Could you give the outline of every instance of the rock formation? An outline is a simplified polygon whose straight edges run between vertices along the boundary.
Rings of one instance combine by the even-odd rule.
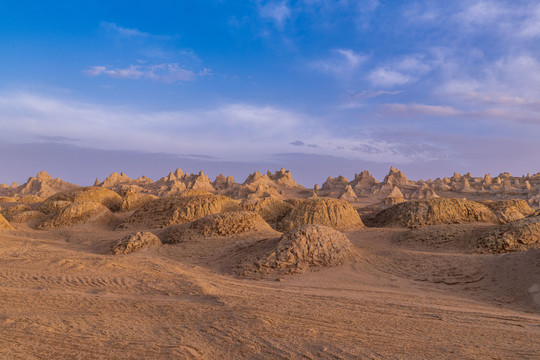
[[[344,191],[340,194],[338,198],[349,202],[353,202],[358,200],[358,198],[352,188],[351,185],[347,185]]]
[[[259,214],[249,211],[233,211],[229,212],[209,215],[188,223],[167,227],[162,234],[165,243],[173,244],[182,242],[188,240],[214,236],[223,237],[253,232],[261,232],[272,231],[272,229]]]
[[[123,222],[122,227],[137,227],[156,228],[189,222],[200,218],[209,215],[238,209],[238,203],[227,196],[209,194],[207,195],[179,196],[174,196],[166,198],[160,198],[147,203],[138,208],[134,213]]]
[[[540,216],[532,216],[526,218],[501,225],[485,233],[480,240],[480,245],[488,251],[497,253],[517,251],[522,251],[540,247]]]
[[[497,223],[498,221],[496,217],[491,210],[484,205],[471,201],[458,199],[440,198],[434,198],[430,199],[415,200],[397,204],[387,209],[366,215],[362,219],[367,226],[374,227],[415,227],[425,225],[448,224],[455,224],[473,222],[484,222]]]
[[[162,244],[160,239],[157,236],[150,232],[138,232],[132,235],[128,235],[114,243],[111,247],[110,251],[113,255],[126,254],[133,253],[141,250],[145,248],[158,246]]]
[[[99,202],[91,201],[86,202],[75,202],[62,209],[56,214],[39,224],[37,228],[42,229],[69,227],[90,221],[98,220],[104,218],[112,219],[112,214],[109,209]]]
[[[328,226],[340,230],[347,230],[364,227],[359,215],[355,208],[346,201],[337,199],[318,197],[316,198],[312,197],[303,201],[293,208],[283,220],[280,226],[286,230],[299,226],[307,224],[318,224]]]
[[[292,230],[284,234],[271,252],[257,261],[253,265],[249,264],[246,270],[261,273],[268,273],[275,272],[279,274],[288,274],[301,273],[310,268],[330,267],[343,264],[347,259],[353,256],[353,246],[349,240],[345,235],[338,231],[328,227],[320,225],[303,225]]]

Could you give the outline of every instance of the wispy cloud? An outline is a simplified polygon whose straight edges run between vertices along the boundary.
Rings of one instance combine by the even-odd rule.
[[[264,19],[270,19],[279,30],[283,30],[287,20],[291,15],[291,10],[285,1],[278,2],[274,1],[270,1],[266,3],[259,5],[259,15]]]
[[[332,154],[349,158],[383,162],[394,161],[408,161],[430,156],[428,151],[423,153],[406,151],[408,139],[395,140],[372,139],[367,136],[337,135],[321,124],[321,119],[298,112],[271,106],[259,106],[251,104],[232,103],[212,108],[187,111],[139,111],[60,99],[25,93],[0,94],[0,124],[3,130],[0,139],[20,142],[34,140],[36,135],[44,139],[77,139],[78,146],[115,150],[130,150],[184,154],[197,153],[227,160],[244,159],[248,161],[258,161],[268,155],[301,149],[303,153],[323,155]],[[414,146],[421,146],[421,140]]]
[[[146,37],[150,35],[149,33],[143,32],[135,28],[129,28],[120,26],[115,23],[105,22],[101,22],[100,25],[104,30],[120,35],[128,37]]]
[[[410,75],[404,74],[398,71],[386,68],[377,68],[370,73],[368,77],[372,84],[378,86],[389,87],[393,87],[399,85],[403,85],[416,80],[416,78]]]
[[[356,52],[351,49],[336,49],[332,51],[332,56],[326,59],[317,60],[311,63],[311,67],[317,70],[337,76],[345,76],[350,75],[355,71],[370,57]]]
[[[186,81],[194,80],[197,76],[210,75],[211,71],[205,68],[198,73],[182,68],[178,63],[172,63],[168,64],[136,65],[131,65],[125,68],[116,68],[105,66],[93,66],[84,71],[85,75],[93,77],[103,75],[114,78],[133,79],[147,79],[167,82]]]
[[[415,117],[420,116],[428,116],[445,117],[454,116],[462,114],[463,112],[450,106],[438,105],[414,104],[386,104],[382,106],[384,112],[390,115],[398,117],[407,118]]]

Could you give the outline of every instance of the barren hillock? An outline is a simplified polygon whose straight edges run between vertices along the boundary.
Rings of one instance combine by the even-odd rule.
[[[44,210],[51,206],[49,204],[56,201],[81,202],[98,202],[105,206],[112,211],[121,211],[123,201],[121,196],[117,193],[107,188],[93,187],[86,187],[59,193],[49,197],[42,204]]]
[[[8,220],[11,221],[15,215],[26,211],[30,211],[33,209],[27,205],[23,204],[17,204],[19,205],[12,206],[1,210],[1,214]]]
[[[162,244],[161,240],[157,236],[150,232],[138,232],[132,235],[128,235],[121,239],[115,242],[111,247],[110,252],[114,255],[134,253],[148,247],[158,246]]]
[[[100,219],[104,219],[107,221],[111,220],[113,216],[109,209],[99,202],[86,201],[88,202],[76,202],[72,203],[38,225],[38,229],[70,227],[79,224],[91,221],[95,221]]]
[[[456,224],[474,222],[484,222],[497,223],[498,221],[496,217],[490,209],[483,205],[476,202],[462,199],[438,198],[432,198],[430,199],[416,200],[404,202],[393,206],[387,209],[365,215],[362,219],[367,226],[374,227],[413,227],[425,225],[448,224]]]
[[[281,229],[288,230],[301,225],[310,224],[318,224],[328,226],[340,230],[346,230],[363,227],[364,226],[357,211],[351,204],[346,201],[338,199],[318,197],[312,197],[303,201],[293,208],[281,223]]]
[[[540,247],[540,216],[531,216],[526,218],[498,226],[489,231],[485,232],[479,241],[479,246],[490,252],[502,253],[505,252],[522,251]]]
[[[16,223],[25,223],[30,221],[39,220],[43,219],[46,215],[43,213],[39,211],[30,210],[28,211],[24,211],[17,214],[12,217],[11,222]]]
[[[495,201],[491,200],[487,200],[479,202],[485,205],[492,210],[502,224],[522,219],[532,214],[533,211],[525,200],[499,200]]]
[[[218,236],[223,237],[246,233],[247,232],[272,232],[271,228],[258,213],[248,211],[233,211],[225,213],[212,214],[191,222],[168,227],[161,235],[165,243],[179,243],[185,240],[197,238]]]
[[[269,253],[261,254],[257,259],[246,259],[240,267],[245,275],[252,273],[259,274],[269,274],[273,273],[282,274],[288,274],[301,273],[310,268],[332,267],[340,265],[353,255],[353,246],[348,238],[340,232],[334,229],[320,225],[304,225],[293,229],[283,235]]]
[[[4,217],[4,216],[0,214],[0,229],[8,230],[12,230],[13,228],[10,224]]]
[[[122,211],[133,211],[137,209],[143,205],[153,200],[157,199],[157,196],[149,194],[142,194],[138,193],[135,189],[132,188],[120,191],[120,195],[122,198]]]
[[[280,221],[292,210],[293,206],[290,204],[280,199],[275,196],[268,196],[263,198],[245,199],[239,206],[244,210],[249,211],[253,211],[261,215],[264,220],[270,223],[275,225]]]
[[[189,222],[208,215],[239,209],[237,202],[225,196],[219,195],[207,194],[205,195],[181,196],[174,196],[166,198],[160,198],[149,202],[143,205],[139,208],[129,217],[123,222],[122,227],[137,227],[156,228]]]

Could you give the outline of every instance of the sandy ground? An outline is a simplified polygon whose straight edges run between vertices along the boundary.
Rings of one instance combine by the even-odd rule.
[[[365,359],[540,359],[540,251],[500,255],[484,255],[449,249],[434,249],[396,241],[405,230],[363,229],[347,233],[356,248],[356,256],[342,266],[287,277],[257,280],[231,275],[242,249],[259,240],[246,237],[223,239],[206,239],[145,250],[135,254],[116,256],[106,254],[111,243],[131,232],[88,225],[70,229],[39,231],[17,223],[17,230],[0,232],[0,359]]]

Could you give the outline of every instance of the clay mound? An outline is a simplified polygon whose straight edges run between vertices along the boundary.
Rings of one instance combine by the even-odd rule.
[[[172,226],[166,229],[163,234],[164,243],[179,243],[185,240],[203,237],[222,236],[230,236],[250,232],[257,232],[272,231],[271,227],[264,220],[259,214],[249,211],[233,211],[225,213],[209,215],[189,223]]]
[[[161,240],[157,236],[150,232],[138,232],[132,235],[128,235],[121,239],[115,242],[111,247],[110,252],[114,255],[134,253],[148,247],[157,246],[162,245]]]
[[[95,187],[85,187],[55,194],[56,195],[51,196],[44,201],[42,205],[45,207],[49,206],[46,203],[54,201],[68,201],[73,203],[78,202],[97,202],[102,204],[112,211],[120,211],[122,207],[123,201],[122,197],[117,193],[107,188]]]
[[[10,230],[14,229],[13,228],[9,223],[4,217],[4,216],[0,214],[0,229]]]
[[[66,207],[50,218],[39,224],[37,228],[42,229],[68,227],[78,224],[96,220],[112,215],[108,208],[98,202],[75,202]]]
[[[120,194],[122,198],[122,211],[133,211],[139,208],[143,205],[158,198],[157,196],[149,194],[142,194],[138,193],[135,189],[129,188],[130,189],[122,190]]]
[[[534,213],[533,211],[525,200],[501,200],[497,201],[487,200],[485,201],[481,201],[480,203],[490,208],[497,217],[500,223],[503,224],[514,221],[522,219]]]
[[[374,227],[414,227],[426,225],[449,224],[457,224],[475,222],[486,222],[497,223],[498,221],[496,217],[490,209],[483,205],[476,202],[462,199],[438,198],[433,198],[429,199],[415,200],[397,204],[387,209],[366,215],[362,219],[367,226]]]
[[[157,199],[145,204],[138,209],[129,217],[124,222],[121,226],[125,228],[134,226],[152,228],[156,228],[185,223],[196,220],[205,216],[218,213],[236,210],[238,209],[237,201],[225,196],[208,194],[206,195],[182,196],[176,196]]]
[[[330,267],[340,265],[353,255],[353,245],[345,235],[338,231],[328,227],[320,225],[303,225],[292,230],[286,233],[280,238],[275,247],[269,254],[251,265],[246,266],[246,273],[252,272],[261,273],[269,273],[276,272],[280,274],[284,274],[303,273],[307,268]]]
[[[280,225],[281,229],[288,230],[306,224],[316,224],[328,226],[338,230],[346,230],[363,227],[365,227],[358,213],[354,207],[346,201],[338,199],[318,197],[313,197],[305,200],[293,208],[287,216],[283,220]]]
[[[253,211],[261,215],[264,220],[272,224],[276,224],[280,221],[292,210],[293,206],[290,204],[274,196],[270,196],[260,199],[247,199],[242,202],[240,206],[242,210]]]
[[[479,240],[479,246],[489,252],[501,253],[508,252],[529,250],[535,248],[540,248],[540,216],[533,216],[498,226],[490,231],[486,232]]]
[[[1,213],[7,220],[12,221],[13,217],[18,214],[23,212],[33,210],[28,205],[20,204],[18,205],[13,206],[1,210]]]
[[[36,211],[30,210],[32,211],[25,211],[17,214],[12,217],[11,222],[16,223],[25,223],[34,220],[40,220],[42,219],[47,215],[40,211]]]
[[[17,202],[17,198],[13,197],[5,196],[0,196],[0,203],[6,203]]]
[[[73,203],[69,201],[59,200],[47,200],[45,201],[39,205],[38,210],[46,214],[55,214],[72,204]]]

